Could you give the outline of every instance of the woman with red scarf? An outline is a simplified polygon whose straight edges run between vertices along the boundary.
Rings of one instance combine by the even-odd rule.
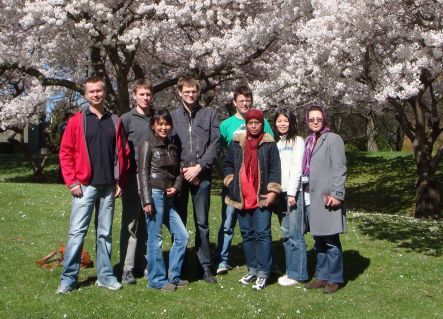
[[[225,199],[226,204],[236,208],[241,233],[243,240],[243,246],[248,269],[248,273],[239,280],[240,283],[246,285],[254,281],[253,290],[259,290],[264,289],[269,276],[272,260],[271,248],[272,244],[271,227],[271,214],[269,207],[275,200],[280,191],[281,173],[279,152],[272,136],[263,132],[264,116],[262,111],[255,109],[246,112],[246,131],[235,136],[229,145],[223,166],[224,177],[224,183],[228,190],[228,194]]]
[[[346,166],[345,148],[342,138],[330,130],[327,125],[327,115],[323,107],[317,104],[310,104],[306,113],[306,118],[309,134],[305,142],[305,150],[302,168],[305,184],[303,189],[306,208],[306,212],[310,233],[314,236],[316,256],[316,280],[304,285],[308,289],[322,288],[325,293],[333,293],[337,291],[343,281],[343,255],[339,235],[346,231],[346,223],[345,210],[343,205],[345,194]]]

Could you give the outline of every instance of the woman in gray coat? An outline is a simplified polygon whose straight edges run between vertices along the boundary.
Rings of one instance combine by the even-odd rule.
[[[308,218],[309,230],[314,237],[316,256],[316,279],[305,285],[306,289],[323,288],[325,293],[335,293],[343,281],[343,255],[339,235],[346,231],[346,218],[343,204],[345,195],[346,161],[343,139],[338,135],[331,132],[327,125],[327,115],[322,106],[315,104],[310,104],[307,109],[306,118],[309,134],[305,142],[305,151],[303,163],[303,176],[305,176],[304,195],[306,210],[306,214]]]

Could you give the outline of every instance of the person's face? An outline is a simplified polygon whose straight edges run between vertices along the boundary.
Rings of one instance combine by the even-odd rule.
[[[161,118],[157,120],[156,119],[152,127],[153,130],[155,135],[161,139],[165,139],[168,135],[170,132],[172,127],[171,123],[168,123],[165,119]]]
[[[194,85],[195,86],[184,85],[180,91],[178,92],[181,99],[185,105],[189,107],[189,106],[193,107],[197,101],[199,94],[198,88]]]
[[[311,132],[315,133],[319,132],[322,128],[323,120],[323,116],[321,111],[317,110],[313,110],[308,113],[308,123],[309,121],[308,127]]]
[[[263,126],[263,124],[259,121],[255,119],[252,119],[247,122],[247,129],[249,133],[253,136],[257,136],[258,135],[262,132]]]
[[[153,94],[152,93],[149,89],[141,87],[142,88],[137,88],[136,92],[133,95],[133,97],[136,102],[137,106],[144,110],[148,110],[150,107],[153,98]]]
[[[85,97],[89,103],[91,107],[99,107],[103,106],[106,94],[104,87],[104,83],[100,81],[99,82],[93,83],[86,83],[85,86]]]
[[[237,111],[240,115],[244,117],[247,112],[251,109],[253,101],[251,97],[247,97],[239,93],[233,102],[234,106],[236,107]]]
[[[277,117],[277,118],[275,123],[277,131],[278,131],[279,135],[286,135],[289,129],[289,121],[287,117],[285,115],[281,114]]]

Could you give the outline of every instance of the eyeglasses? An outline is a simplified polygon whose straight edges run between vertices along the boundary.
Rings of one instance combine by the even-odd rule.
[[[199,93],[198,92],[197,90],[185,90],[187,91],[182,91],[182,94],[187,95],[191,95],[191,94],[195,95]]]
[[[323,118],[316,117],[314,118],[310,118],[308,119],[309,123],[316,123],[314,122],[321,123],[323,120]]]

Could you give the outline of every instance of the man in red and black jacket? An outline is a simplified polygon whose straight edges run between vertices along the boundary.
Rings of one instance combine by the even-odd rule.
[[[120,196],[127,177],[129,166],[129,148],[121,121],[116,115],[110,113],[104,106],[106,93],[104,80],[99,77],[90,77],[85,82],[84,89],[85,97],[89,104],[83,111],[77,113],[69,120],[62,138],[59,157],[64,180],[72,196],[72,204],[68,239],[64,259],[64,266],[57,294],[65,294],[70,292],[76,285],[79,272],[81,253],[84,241],[92,216],[92,212],[95,207],[96,247],[96,260],[97,278],[96,285],[112,290],[119,290],[121,286],[113,272],[113,267],[111,262],[112,232],[115,198]]]

